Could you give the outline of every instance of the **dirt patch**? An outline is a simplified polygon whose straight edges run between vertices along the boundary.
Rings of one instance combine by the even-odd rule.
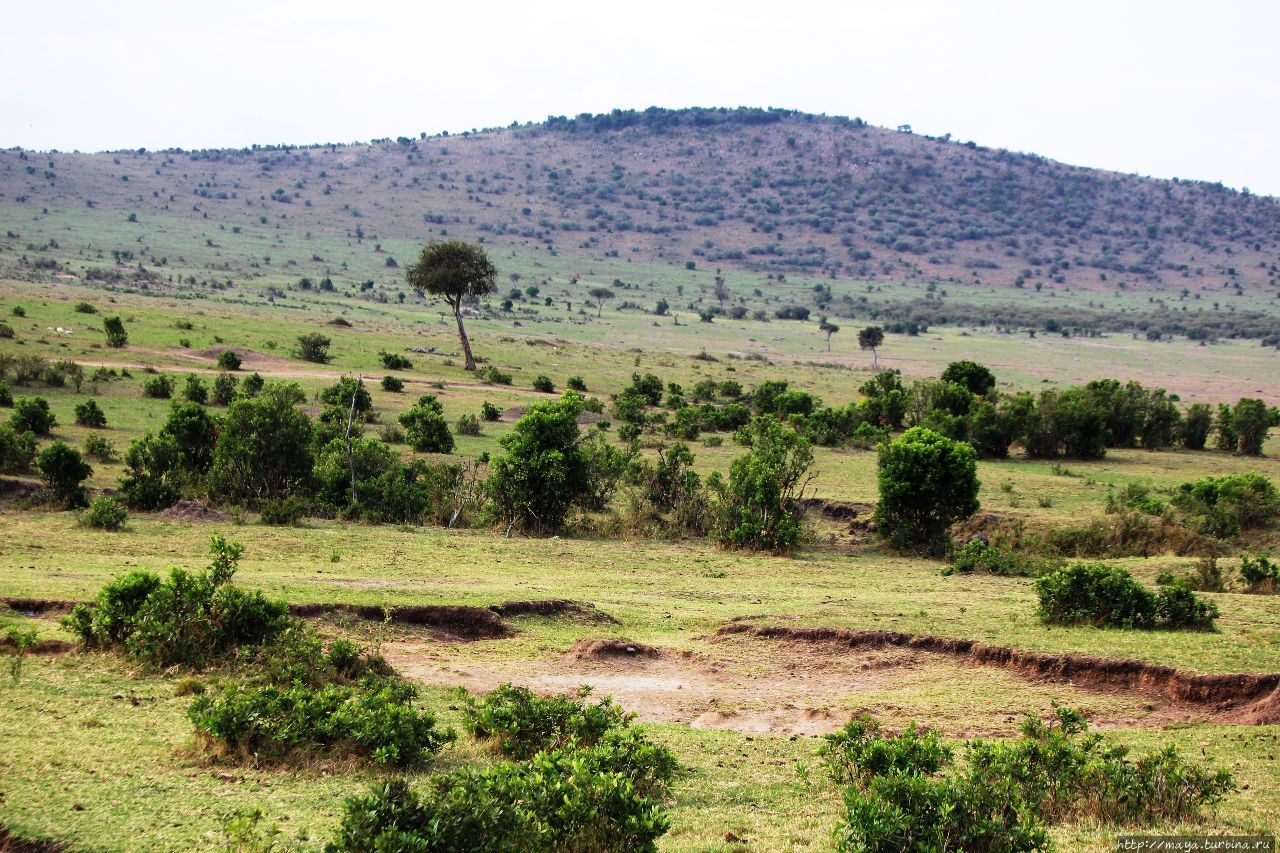
[[[65,654],[76,650],[76,644],[69,641],[53,639],[46,639],[37,641],[26,649],[26,654],[43,655]],[[7,636],[2,636],[0,640],[0,653],[14,648],[16,644]]]
[[[1220,721],[1256,724],[1280,724],[1280,674],[1235,674],[1207,675],[1185,672],[1171,667],[1132,660],[1103,658],[1069,653],[1058,654],[1033,652],[962,639],[884,631],[853,631],[835,628],[799,628],[738,622],[722,626],[716,633],[717,638],[743,634],[798,643],[828,643],[851,649],[898,647],[961,658],[968,664],[1005,668],[1027,677],[1064,682],[1093,689],[1133,691],[1156,695],[1166,700],[1201,707]]]
[[[39,615],[49,613],[68,613],[78,602],[59,600],[30,598],[2,597],[0,602],[12,609],[26,615]]]
[[[865,503],[830,500],[817,497],[801,498],[799,503],[805,510],[817,512],[826,518],[839,521],[850,521],[862,517],[870,517],[874,510],[874,505]]]
[[[179,501],[158,514],[164,519],[198,522],[224,522],[230,520],[230,516],[225,513],[193,500],[179,500]]]
[[[389,608],[391,622],[428,628],[446,635],[469,639],[499,638],[507,635],[507,630],[498,614],[487,608],[451,605],[400,605]],[[362,619],[381,622],[386,616],[383,606],[375,605],[309,603],[289,605],[290,614],[302,618],[310,618],[337,613],[347,614]]]
[[[542,599],[538,600],[513,601],[491,606],[489,609],[506,619],[524,616],[554,617],[565,616],[598,623],[618,623],[615,618],[597,609],[593,604],[563,599]]]
[[[0,824],[0,853],[63,853],[71,849],[60,842],[22,838],[14,834],[7,826]]]
[[[516,406],[503,410],[500,417],[503,422],[516,422],[527,412],[528,406]],[[591,425],[606,419],[606,415],[585,411],[578,413],[576,420],[579,425]],[[553,401],[558,398],[552,395],[547,395],[549,401]]]
[[[0,479],[0,500],[9,501],[16,501],[28,499],[36,495],[42,488],[39,483],[31,480],[4,477]]]
[[[621,658],[658,658],[662,656],[658,648],[620,638],[598,640],[580,640],[572,645],[570,652],[579,659],[606,660]]]

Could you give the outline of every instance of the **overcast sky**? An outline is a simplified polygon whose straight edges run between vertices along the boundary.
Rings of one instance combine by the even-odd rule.
[[[87,150],[352,141],[504,125],[557,115],[651,106],[773,106],[864,118],[868,122],[1046,155],[1066,162],[1156,176],[1204,179],[1280,196],[1280,2],[1273,0],[986,2],[891,0],[844,2],[606,2],[356,2],[241,0],[202,3],[82,0],[7,5],[0,28],[0,147]]]

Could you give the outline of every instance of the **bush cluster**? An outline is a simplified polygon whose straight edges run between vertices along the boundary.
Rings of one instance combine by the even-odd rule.
[[[1219,612],[1216,605],[1195,595],[1185,580],[1178,580],[1154,593],[1136,580],[1127,570],[1100,564],[1076,563],[1037,579],[1035,588],[1039,601],[1038,615],[1046,623],[1067,625],[1086,624],[1103,627],[1150,629],[1155,628],[1211,630]]]

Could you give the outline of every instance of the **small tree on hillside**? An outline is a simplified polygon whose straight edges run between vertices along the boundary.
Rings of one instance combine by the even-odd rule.
[[[122,348],[126,346],[128,342],[128,336],[122,320],[119,316],[104,318],[103,324],[106,335],[106,340],[108,347],[115,348]]]
[[[1245,455],[1262,456],[1262,448],[1270,427],[1270,414],[1264,402],[1259,399],[1241,398],[1233,408],[1231,417],[1233,429],[1236,435],[1238,452]]]
[[[330,338],[319,333],[310,333],[298,337],[297,357],[309,362],[324,364],[329,362],[332,358],[329,352],[331,342]]]
[[[720,274],[715,277],[714,295],[722,307],[725,302],[729,298],[730,294],[725,280]]]
[[[418,259],[405,270],[408,285],[445,300],[453,311],[465,359],[465,370],[476,371],[476,364],[461,316],[463,302],[489,294],[494,287],[497,271],[482,247],[457,240],[430,243],[422,249]]]
[[[870,349],[873,353],[873,370],[878,370],[878,358],[877,349],[883,343],[884,337],[884,333],[882,328],[877,326],[863,328],[859,333],[858,338],[860,347],[863,351]]]
[[[83,481],[92,475],[92,467],[85,462],[80,452],[70,447],[61,440],[57,440],[38,454],[35,461],[35,465],[55,499],[69,509],[80,507],[87,505],[85,491],[82,485]]]
[[[954,441],[923,427],[912,427],[897,440],[882,447],[879,459],[879,501],[875,515],[878,533],[898,549],[924,545],[934,552],[941,551],[946,543],[946,528],[954,522],[969,517],[979,509],[975,451],[967,443]]]
[[[992,372],[985,366],[969,360],[963,360],[949,364],[940,376],[942,380],[965,386],[975,396],[984,397],[995,387],[996,379]]]
[[[840,326],[830,322],[826,317],[822,317],[819,322],[818,328],[821,333],[825,334],[826,338],[828,352],[831,352],[831,336],[840,331]]]
[[[598,311],[598,317],[602,316],[602,311],[604,302],[614,297],[613,291],[608,288],[598,287],[600,288],[593,288],[589,291],[589,295],[596,300]]]

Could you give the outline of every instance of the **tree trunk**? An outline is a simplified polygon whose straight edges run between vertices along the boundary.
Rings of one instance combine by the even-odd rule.
[[[469,371],[475,371],[477,366],[473,356],[468,337],[461,316],[461,305],[454,306],[454,312],[465,360],[465,369]]]
[[[353,507],[358,503],[356,485],[356,475],[353,456],[351,437],[351,431],[354,415],[358,390],[353,395],[348,421],[346,427],[344,438],[349,468],[351,492],[351,502]]]
[[[877,349],[874,347],[872,347],[873,355],[873,370],[878,370],[878,358]]]

